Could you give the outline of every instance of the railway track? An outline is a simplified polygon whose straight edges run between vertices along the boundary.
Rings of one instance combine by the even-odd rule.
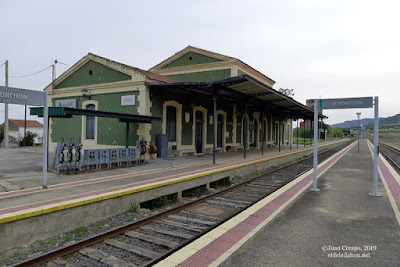
[[[383,156],[387,159],[392,166],[395,167],[396,171],[400,174],[400,150],[397,149],[389,145],[383,143],[379,143],[380,152],[381,152]]]
[[[156,215],[84,240],[14,265],[15,266],[130,266],[151,266],[188,244],[278,189],[312,168],[312,156],[276,169],[252,179],[230,187],[215,193]],[[330,149],[320,152],[318,158],[320,162],[347,146],[354,141],[349,141]]]

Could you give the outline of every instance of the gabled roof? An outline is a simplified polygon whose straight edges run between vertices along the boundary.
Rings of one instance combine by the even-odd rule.
[[[91,56],[96,58],[96,57],[106,61],[108,61],[112,64],[118,65],[138,72],[146,76],[146,82],[177,82],[177,80],[148,71],[135,67],[125,64],[115,61],[111,60],[107,58],[96,55],[92,53],[88,53],[88,55],[92,55]]]
[[[275,82],[274,80],[257,70],[252,67],[246,63],[237,58],[232,57],[228,56],[218,53],[203,49],[192,46],[191,47],[190,45],[185,48],[177,52],[173,55],[164,60],[158,64],[149,69],[150,71],[159,70],[177,59],[182,56],[188,53],[189,52],[193,52],[197,53],[218,59],[224,61],[234,63],[239,63],[260,75],[269,80],[274,84]]]
[[[132,73],[132,71],[138,72],[146,77],[146,82],[177,82],[177,80],[155,73],[148,71],[115,61],[92,53],[88,53],[87,55],[83,57],[77,62],[72,66],[65,71],[55,80],[54,84],[56,85],[62,81],[78,69],[84,64],[90,60],[92,60],[107,67],[109,67],[117,70],[128,75]],[[45,89],[49,88],[52,84],[50,83]]]
[[[43,128],[43,124],[35,120],[26,120],[26,127],[39,128]],[[9,122],[11,122],[20,127],[24,127],[25,124],[24,120],[13,119],[9,119]]]

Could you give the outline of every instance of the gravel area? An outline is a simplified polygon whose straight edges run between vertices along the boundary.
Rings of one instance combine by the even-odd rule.
[[[169,221],[173,221],[186,224],[191,225],[202,227],[209,227],[209,225],[196,222],[191,221],[187,219],[183,219],[185,218],[179,219],[175,218],[167,217]]]
[[[148,242],[131,237],[123,235],[119,235],[115,237],[114,238],[122,242],[124,242],[130,244],[153,251],[160,253],[164,253],[168,251],[168,248],[149,242]]]
[[[184,233],[192,235],[196,235],[199,233],[185,229],[164,224],[157,222],[155,222],[150,225],[154,227],[155,228],[160,229],[173,231],[181,233]]]
[[[63,257],[61,259],[71,264],[72,266],[77,267],[86,267],[90,266],[103,267],[109,267],[109,265],[99,262],[83,255],[78,253],[72,253],[74,254],[70,254]],[[44,266],[48,266],[46,265],[41,265]]]
[[[167,240],[172,241],[177,243],[181,243],[181,242],[185,241],[185,239],[173,236],[166,235],[156,232],[155,232],[148,230],[142,229],[138,228],[140,229],[135,229],[135,231],[139,233],[148,235],[153,236]]]
[[[218,218],[213,218],[206,216],[204,216],[200,214],[195,214],[187,212],[180,212],[176,214],[183,217],[186,217],[196,219],[212,222],[215,222],[213,223],[220,221]]]
[[[125,261],[139,266],[144,265],[147,261],[148,263],[149,259],[145,257],[137,255],[137,254],[108,245],[104,243],[100,243],[93,246],[92,247],[96,249],[101,250],[107,253]],[[88,266],[92,266],[94,265],[90,265]]]

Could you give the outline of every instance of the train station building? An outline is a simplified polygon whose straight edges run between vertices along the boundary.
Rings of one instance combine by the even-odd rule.
[[[50,114],[50,150],[54,150],[56,142],[67,141],[81,142],[84,149],[100,149],[124,147],[133,147],[139,139],[145,138],[149,144],[156,145],[157,135],[164,134],[168,136],[169,155],[174,152],[177,156],[192,155],[212,152],[214,143],[214,125],[216,129],[216,150],[220,153],[245,149],[258,149],[273,146],[289,146],[292,142],[292,120],[313,118],[313,110],[290,97],[280,93],[273,88],[275,81],[238,59],[194,47],[188,46],[153,67],[147,71],[89,53],[56,79],[53,84],[48,85],[44,90],[49,93],[49,107],[60,107],[60,114]],[[68,116],[62,116],[64,109],[77,109]],[[107,116],[98,116],[91,110],[106,113]],[[115,117],[108,114],[121,114],[126,120]]]

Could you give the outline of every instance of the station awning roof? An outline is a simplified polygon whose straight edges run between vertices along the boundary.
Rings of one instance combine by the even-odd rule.
[[[153,121],[158,121],[162,119],[161,117],[146,116],[140,115],[121,113],[108,112],[108,111],[93,110],[79,109],[63,107],[49,107],[49,118],[69,118],[74,115],[91,116],[113,118],[117,118],[121,122],[144,123],[150,123]],[[43,118],[43,107],[35,107],[30,109],[30,115],[36,115]]]
[[[278,113],[282,113],[293,118],[313,118],[313,109],[302,104],[292,98],[285,95],[279,92],[267,85],[247,75],[243,75],[210,82],[187,82],[165,83],[144,83],[152,88],[166,88],[190,94],[207,95],[211,97],[216,93],[218,98],[227,101],[239,104],[246,104],[250,107],[260,110],[264,110]],[[319,117],[326,117],[319,112]]]

